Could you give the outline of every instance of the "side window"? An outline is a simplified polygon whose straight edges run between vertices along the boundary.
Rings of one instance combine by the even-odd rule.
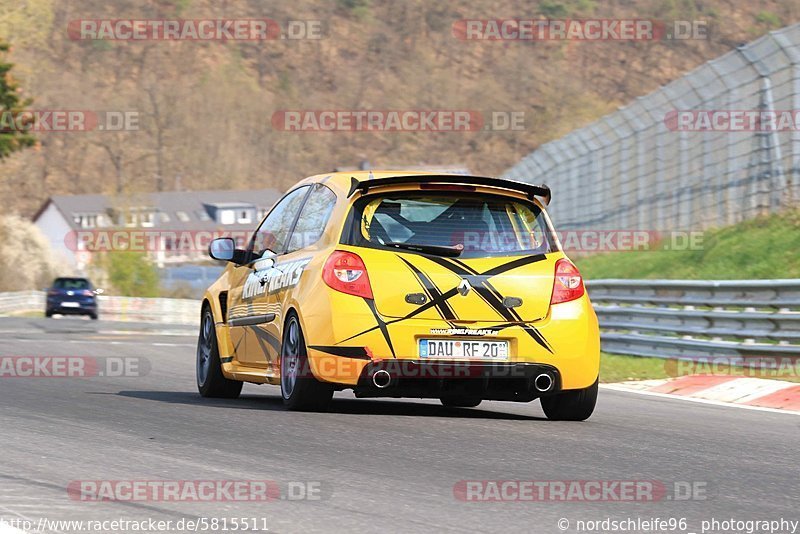
[[[283,253],[286,246],[288,237],[298,212],[310,186],[304,186],[292,191],[282,198],[273,208],[254,234],[250,250],[260,255],[267,249],[279,254]]]
[[[316,184],[313,189],[302,209],[296,226],[290,238],[287,252],[298,250],[309,246],[317,242],[323,234],[337,199],[335,194],[324,185]]]

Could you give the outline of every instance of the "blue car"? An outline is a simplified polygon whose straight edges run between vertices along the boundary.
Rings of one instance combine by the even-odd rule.
[[[94,320],[98,319],[97,295],[101,290],[96,290],[87,278],[69,278],[63,277],[55,279],[52,285],[47,291],[45,315],[50,318],[53,314],[89,315]]]

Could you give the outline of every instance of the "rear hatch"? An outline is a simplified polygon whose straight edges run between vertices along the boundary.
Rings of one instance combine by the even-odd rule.
[[[424,319],[443,319],[455,322],[532,322],[547,316],[553,286],[554,258],[540,255],[498,257],[482,259],[460,259],[387,251],[362,253],[371,282],[377,309],[385,317],[401,318],[418,311],[414,317]],[[465,280],[470,288],[463,286]],[[421,304],[421,294],[425,299]]]
[[[495,192],[476,192],[423,190],[417,189],[367,195],[354,203],[348,244],[362,247],[358,252],[364,261],[369,275],[378,312],[385,317],[400,318],[411,316],[422,319],[442,319],[454,322],[532,322],[547,316],[553,285],[554,265],[559,256],[550,226],[540,207],[527,199]]]

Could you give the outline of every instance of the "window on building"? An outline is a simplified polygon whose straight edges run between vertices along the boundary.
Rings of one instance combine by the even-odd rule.
[[[154,212],[144,212],[140,214],[140,223],[142,227],[154,227]]]
[[[238,214],[237,223],[240,224],[248,224],[252,222],[250,210],[244,209],[246,210],[240,210]]]
[[[219,212],[218,219],[221,224],[234,224],[235,220],[235,210],[226,209],[228,210],[222,210]]]

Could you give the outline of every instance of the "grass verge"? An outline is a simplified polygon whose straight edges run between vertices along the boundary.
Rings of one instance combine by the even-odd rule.
[[[672,378],[692,374],[711,374],[718,376],[752,377],[779,380],[800,383],[800,362],[795,362],[793,366],[784,366],[774,371],[753,369],[724,365],[698,365],[685,361],[601,353],[600,378],[601,383],[610,383],[627,381]]]
[[[800,210],[790,210],[779,214],[760,217],[727,227],[704,232],[696,250],[672,250],[666,241],[653,245],[650,250],[615,252],[572,258],[587,280],[608,278],[649,279],[754,279],[800,278],[800,262],[797,255],[800,250]]]

